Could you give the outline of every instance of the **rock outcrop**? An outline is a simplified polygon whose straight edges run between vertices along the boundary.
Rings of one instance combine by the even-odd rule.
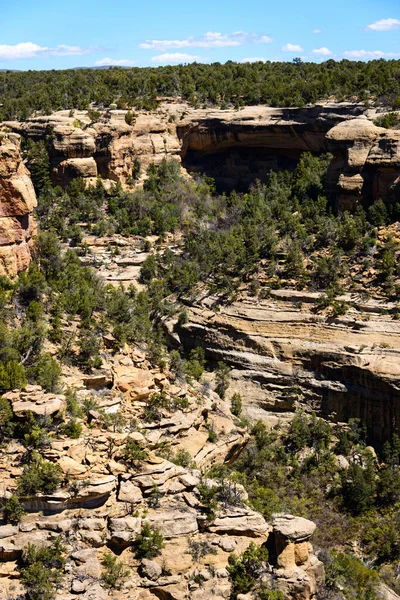
[[[389,439],[398,428],[400,421],[400,389],[399,385],[400,323],[392,318],[397,309],[396,304],[383,300],[364,300],[356,295],[342,296],[349,308],[345,316],[334,319],[314,312],[313,305],[321,294],[283,290],[272,290],[270,299],[263,300],[247,298],[240,299],[228,306],[220,306],[218,312],[212,310],[213,297],[205,297],[187,308],[188,322],[180,326],[167,318],[165,325],[170,337],[170,344],[182,343],[188,348],[201,345],[205,350],[207,357],[216,362],[222,360],[233,366],[231,392],[240,392],[245,401],[247,416],[264,419],[274,424],[280,419],[291,416],[296,409],[305,406],[334,421],[344,422],[351,418],[358,418],[367,426],[376,444]]]
[[[17,134],[0,132],[0,274],[13,278],[20,272],[27,268],[31,259],[32,239],[36,232],[36,223],[33,215],[33,211],[36,205],[36,197],[29,173],[22,161],[20,150],[20,138]]]
[[[312,565],[319,564],[308,544],[314,525],[307,521],[284,515],[271,526],[261,515],[249,507],[245,490],[238,484],[207,479],[202,473],[211,465],[229,462],[232,455],[247,442],[247,434],[222,400],[214,392],[176,380],[170,373],[151,368],[145,354],[138,348],[125,347],[123,353],[109,356],[106,366],[113,373],[112,388],[93,391],[74,367],[64,367],[63,381],[75,389],[78,404],[90,399],[90,409],[86,418],[77,418],[83,430],[78,438],[69,438],[60,427],[42,443],[40,451],[44,459],[59,466],[63,475],[63,483],[52,492],[19,497],[25,512],[18,524],[0,524],[0,597],[15,600],[23,593],[18,566],[23,551],[29,543],[42,547],[59,537],[65,547],[66,569],[56,595],[56,599],[117,600],[155,600],[160,597],[175,600],[228,600],[232,583],[227,568],[230,553],[242,554],[252,542],[258,545],[270,543],[272,535],[283,535],[289,557],[292,546],[296,548],[296,565],[275,561],[275,550],[271,550],[266,582],[278,581],[288,600],[314,599],[317,583],[311,575]],[[53,417],[53,425],[62,422],[65,405],[64,395],[47,394],[38,386],[29,386],[22,392],[9,392],[6,396],[18,420]],[[2,446],[0,453],[0,495],[3,501],[10,498],[24,469],[25,446],[14,440]],[[157,555],[150,558],[137,558],[134,551],[136,539],[145,524],[155,528],[163,535],[164,546]],[[116,589],[109,590],[102,579],[104,553],[112,551],[130,574],[119,581]],[[153,394],[163,394],[163,405],[157,408],[154,422],[145,411]],[[209,511],[205,488],[216,488],[223,497]],[[124,455],[129,438],[141,452],[130,460]],[[114,421],[106,420],[117,413],[120,418]],[[209,440],[210,427],[217,439]],[[183,407],[173,406],[184,398]],[[284,518],[289,524],[289,534],[283,523]]]
[[[308,542],[315,530],[315,524],[307,519],[286,514],[274,515],[272,524],[273,528],[267,545],[270,551],[270,562],[275,565],[276,587],[285,594],[285,597],[307,599],[317,597],[318,591],[324,584],[324,566],[313,553],[312,545]]]
[[[130,125],[125,120],[126,110],[104,110],[97,122],[91,122],[86,111],[76,111],[72,117],[68,111],[61,111],[49,116],[32,118],[23,123],[7,122],[7,127],[35,140],[48,137],[54,183],[66,186],[73,178],[82,177],[92,183],[97,175],[108,180],[134,183],[131,177],[139,159],[141,172],[135,174],[136,183],[141,183],[150,164],[159,162],[165,157],[178,159],[187,173],[203,173],[214,178],[219,190],[245,190],[257,179],[265,181],[271,169],[294,169],[301,154],[306,151],[316,154],[332,152],[333,158],[329,174],[330,190],[341,210],[352,209],[359,201],[367,205],[380,199],[397,201],[399,197],[400,132],[374,126],[375,111],[367,111],[362,104],[329,103],[302,108],[271,108],[264,106],[245,107],[239,110],[195,109],[183,104],[165,102],[154,112],[138,112]]]
[[[379,200],[395,202],[400,199],[400,130],[388,130],[375,125],[363,115],[356,119],[338,124],[326,134],[327,148],[334,154],[329,175],[333,191],[336,183],[336,196],[338,205],[343,209],[353,209],[357,204],[362,202],[367,206]]]

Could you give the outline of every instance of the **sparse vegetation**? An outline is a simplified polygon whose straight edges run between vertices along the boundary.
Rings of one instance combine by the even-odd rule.
[[[163,537],[158,530],[147,523],[142,526],[141,533],[137,535],[134,543],[133,550],[136,558],[146,558],[150,559],[156,557],[160,552],[164,545]]]

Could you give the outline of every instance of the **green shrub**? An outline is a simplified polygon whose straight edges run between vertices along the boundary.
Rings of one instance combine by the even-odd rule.
[[[21,580],[26,590],[26,600],[51,600],[55,599],[57,586],[61,583],[64,571],[65,561],[63,554],[66,550],[62,545],[59,537],[52,542],[50,546],[40,547],[30,544],[24,549],[22,557],[21,576]]]
[[[216,390],[219,396],[223,399],[227,390],[229,386],[230,380],[230,367],[223,362],[218,362],[217,368],[215,371],[216,386]]]
[[[92,122],[95,122],[99,120],[101,116],[101,114],[98,110],[94,109],[88,109],[87,113],[89,118]]]
[[[195,468],[196,464],[193,459],[192,455],[187,451],[183,449],[179,449],[177,453],[169,459],[175,464],[181,466],[185,468]]]
[[[61,374],[61,368],[56,360],[50,354],[44,354],[39,361],[36,368],[36,382],[44,388],[46,392],[55,392],[59,391],[59,387]]]
[[[337,552],[332,552],[332,554],[325,553],[320,556],[325,564],[326,578],[326,587],[341,594],[348,600],[377,600],[378,596],[378,573],[368,568],[357,558],[348,554]]]
[[[135,121],[135,115],[130,111],[128,111],[125,115],[125,122],[129,125],[134,125]]]
[[[262,546],[257,546],[252,542],[244,553],[238,558],[234,553],[229,556],[228,572],[232,583],[232,598],[235,599],[240,594],[246,594],[254,590],[258,586],[263,575],[267,572],[268,554],[268,550]]]
[[[15,389],[20,389],[25,387],[27,383],[25,372],[24,365],[19,363],[15,360],[11,360],[5,364],[0,363],[0,393],[8,391]]]
[[[134,469],[137,469],[143,461],[147,460],[147,454],[145,450],[140,446],[138,442],[133,439],[129,437],[126,442],[122,455],[122,460],[129,466]]]
[[[276,590],[268,589],[266,584],[261,584],[260,589],[257,590],[256,595],[256,599],[259,600],[285,600],[285,595],[282,591]]]
[[[83,410],[78,401],[77,398],[76,390],[72,389],[73,388],[69,388],[65,391],[65,395],[67,403],[67,414],[73,418],[82,418],[83,414]]]
[[[15,428],[15,424],[13,421],[13,413],[10,402],[5,398],[0,398],[0,434],[5,438],[12,437]]]
[[[375,474],[371,464],[365,469],[356,463],[351,463],[350,467],[342,474],[342,495],[345,508],[355,515],[360,514],[368,510],[374,504],[375,484]]]
[[[62,427],[62,433],[68,437],[72,439],[77,439],[81,436],[82,432],[82,425],[74,420],[75,419],[71,419],[69,422]]]
[[[374,122],[377,126],[386,128],[387,129],[392,129],[400,127],[400,115],[395,112],[391,112],[384,115],[379,116]]]
[[[142,526],[141,533],[137,535],[134,544],[134,553],[136,558],[145,558],[150,559],[156,557],[164,546],[163,538],[160,532],[149,524],[146,523]]]
[[[106,588],[117,589],[121,589],[125,579],[128,577],[130,572],[121,561],[117,560],[116,556],[109,552],[104,554],[101,564],[104,568],[101,574],[101,579],[103,583]]]
[[[239,417],[241,417],[240,416],[242,412],[242,406],[243,404],[241,395],[238,393],[234,393],[231,399],[231,411],[234,416]]]
[[[22,505],[17,495],[13,494],[6,502],[3,509],[3,518],[6,523],[16,524],[19,523],[22,517],[25,513]]]
[[[35,451],[32,456],[31,463],[24,468],[23,472],[18,481],[18,494],[21,496],[31,496],[37,493],[50,494],[54,492],[62,481],[63,476],[63,472],[60,466],[52,463],[40,457]]]

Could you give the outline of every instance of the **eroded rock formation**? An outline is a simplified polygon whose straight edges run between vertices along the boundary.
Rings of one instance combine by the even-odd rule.
[[[269,565],[265,565],[265,581],[273,584],[276,580],[288,600],[308,600],[315,597],[317,587],[323,583],[323,569],[317,573],[318,562],[307,542],[315,526],[308,521],[284,515],[271,526],[263,517],[248,506],[246,491],[238,484],[222,483],[223,502],[218,503],[215,514],[208,512],[200,486],[214,487],[222,484],[205,478],[202,474],[210,465],[226,463],[246,443],[248,435],[229,411],[229,406],[210,390],[203,394],[201,386],[178,382],[171,374],[152,369],[141,349],[125,347],[124,352],[110,357],[105,367],[111,374],[110,388],[94,393],[77,368],[64,367],[63,380],[76,390],[78,402],[90,397],[98,405],[89,412],[89,422],[79,419],[83,427],[82,435],[74,440],[61,432],[40,450],[44,458],[59,466],[64,474],[64,483],[53,492],[20,497],[26,512],[18,524],[0,525],[0,598],[20,598],[23,588],[19,580],[18,561],[28,543],[43,546],[60,537],[66,549],[66,571],[56,597],[71,600],[79,597],[87,600],[112,599],[153,600],[164,598],[171,600],[226,600],[230,597],[231,583],[227,567],[230,553],[242,554],[252,542],[259,546],[276,538]],[[23,392],[11,392],[6,395],[18,420],[27,418],[28,411],[53,417],[55,423],[63,421],[65,402],[64,395],[47,394],[38,386],[27,386]],[[0,454],[0,497],[10,498],[25,467],[22,458],[27,449],[16,440],[2,448]],[[153,558],[137,558],[134,553],[135,541],[145,523],[157,528],[164,538],[164,548]],[[101,578],[103,556],[111,549],[130,572],[115,589],[108,590]],[[164,408],[156,421],[141,418],[148,399],[155,393],[163,393],[170,404],[185,398],[184,408],[179,410]],[[123,457],[128,438],[143,450],[143,456],[131,463]],[[104,419],[118,411],[124,418],[117,431],[104,425]],[[189,452],[190,466],[181,466],[176,458],[178,451]],[[276,547],[281,554],[292,555],[295,546],[296,561],[276,561]],[[210,426],[216,434],[216,441],[208,440]],[[282,525],[284,518],[289,524],[290,536]]]
[[[219,190],[245,190],[257,179],[264,181],[271,170],[294,168],[301,154],[306,151],[318,154],[332,151],[333,157],[329,175],[330,190],[340,209],[352,209],[359,201],[367,205],[379,199],[398,201],[400,192],[399,181],[400,159],[400,132],[393,130],[386,130],[374,125],[375,112],[366,110],[363,105],[344,103],[339,104],[331,103],[298,109],[279,109],[262,106],[246,107],[240,110],[194,109],[182,104],[165,103],[155,112],[138,112],[131,126],[125,122],[126,110],[105,110],[98,122],[92,123],[85,112],[77,112],[72,116],[65,110],[50,116],[33,118],[23,123],[5,123],[11,129],[36,140],[50,136],[50,154],[54,182],[66,186],[74,177],[83,177],[91,181],[99,174],[104,179],[126,182],[130,180],[137,159],[141,160],[140,184],[150,163],[158,163],[165,157],[179,159],[187,172],[204,173],[214,178]]]
[[[247,410],[250,417],[267,419],[275,423],[301,406],[300,397],[310,408],[335,421],[346,421],[350,418],[360,418],[362,423],[366,424],[374,440],[378,443],[390,438],[400,425],[400,388],[399,383],[400,323],[392,317],[397,305],[386,301],[364,300],[354,294],[342,297],[350,306],[345,317],[335,319],[316,314],[312,306],[320,294],[290,290],[272,290],[270,299],[256,300],[245,298],[227,306],[222,306],[218,312],[212,310],[212,298],[207,297],[187,308],[188,323],[179,325],[167,320],[166,327],[170,333],[170,344],[181,343],[189,348],[200,344],[205,350],[207,357],[215,362],[223,360],[232,365],[232,392],[239,391],[247,402]]]
[[[28,171],[22,162],[20,151],[20,138],[16,134],[0,132],[0,275],[5,275],[13,278],[21,271],[28,267],[31,257],[32,237],[36,232],[36,225],[33,213],[36,203],[36,197]]]

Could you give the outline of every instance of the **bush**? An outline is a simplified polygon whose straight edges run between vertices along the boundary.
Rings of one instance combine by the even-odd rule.
[[[27,600],[51,600],[55,599],[57,586],[61,583],[65,564],[65,560],[63,556],[65,549],[62,545],[59,536],[48,547],[38,547],[30,544],[24,549],[22,557],[21,580],[26,589],[26,596]]]
[[[295,413],[295,415],[292,421],[288,439],[289,445],[290,443],[295,451],[301,450],[307,447],[315,447],[317,451],[328,447],[332,433],[330,425],[322,419],[318,418],[315,414],[309,415],[301,411]]]
[[[13,494],[6,502],[3,509],[3,518],[6,523],[16,524],[19,523],[22,517],[25,513],[22,505],[17,495]]]
[[[169,460],[175,464],[181,466],[185,468],[196,468],[196,464],[193,459],[192,455],[187,451],[183,449],[181,449]]]
[[[375,482],[375,474],[371,465],[366,470],[356,463],[351,463],[350,467],[342,474],[342,496],[345,508],[355,515],[361,514],[370,508],[374,504]]]
[[[27,383],[24,366],[15,360],[11,360],[5,364],[0,363],[0,393],[8,391],[15,389],[19,389],[24,388]]]
[[[208,555],[217,555],[218,553],[217,549],[206,541],[197,541],[190,539],[188,545],[189,549],[188,552],[192,557],[194,562],[199,562],[203,558]]]
[[[163,538],[158,530],[146,523],[142,526],[141,533],[137,535],[134,544],[134,553],[136,558],[145,558],[150,559],[156,557],[164,546]]]
[[[30,464],[26,466],[18,482],[18,494],[21,496],[31,496],[37,493],[50,494],[54,492],[62,481],[63,476],[63,472],[60,466],[41,458],[35,451],[32,456],[32,460]]]
[[[10,402],[5,398],[0,398],[0,435],[6,438],[12,437],[15,427],[13,420],[13,413]]]
[[[125,122],[129,125],[134,125],[135,121],[135,117],[133,113],[130,111],[128,111],[125,115]]]
[[[238,393],[234,393],[231,399],[231,411],[234,416],[239,417],[241,417],[240,416],[242,412],[242,398],[240,394]]]
[[[65,391],[65,395],[67,403],[67,414],[74,418],[81,418],[83,415],[83,411],[77,399],[76,390],[69,388]]]
[[[121,561],[118,561],[116,556],[109,552],[104,554],[101,564],[104,568],[101,574],[101,579],[106,588],[119,589],[122,587],[124,580],[128,577],[130,572]]]
[[[229,557],[228,571],[232,585],[232,598],[236,599],[239,594],[246,594],[254,590],[259,584],[262,577],[267,570],[268,556],[268,550],[262,546],[258,547],[252,542],[244,553],[239,557],[232,553]]]
[[[78,423],[73,419],[63,426],[62,431],[63,434],[72,439],[77,439],[81,436],[82,432],[82,424]]]
[[[122,458],[125,463],[132,468],[137,469],[141,462],[145,461],[147,458],[147,454],[145,450],[139,445],[137,441],[129,437],[126,441],[126,443],[122,454]]]
[[[93,122],[95,122],[99,120],[101,116],[101,114],[98,110],[94,109],[88,109],[88,111],[87,111],[89,119]]]
[[[216,390],[221,399],[224,399],[227,390],[229,386],[230,380],[230,367],[223,362],[219,362],[217,368],[215,372],[216,384]]]
[[[378,117],[374,122],[377,126],[386,128],[387,129],[391,129],[398,128],[400,125],[400,117],[396,112],[392,112]]]
[[[56,360],[50,354],[44,354],[40,359],[36,368],[36,382],[44,388],[46,392],[50,392],[54,393],[59,390],[59,386],[61,374],[61,368]]]
[[[378,581],[378,574],[364,565],[358,558],[347,554],[336,552],[331,554],[327,553],[320,554],[325,565],[326,577],[326,587],[337,592],[342,596],[350,600],[376,600],[378,597],[377,591]]]

